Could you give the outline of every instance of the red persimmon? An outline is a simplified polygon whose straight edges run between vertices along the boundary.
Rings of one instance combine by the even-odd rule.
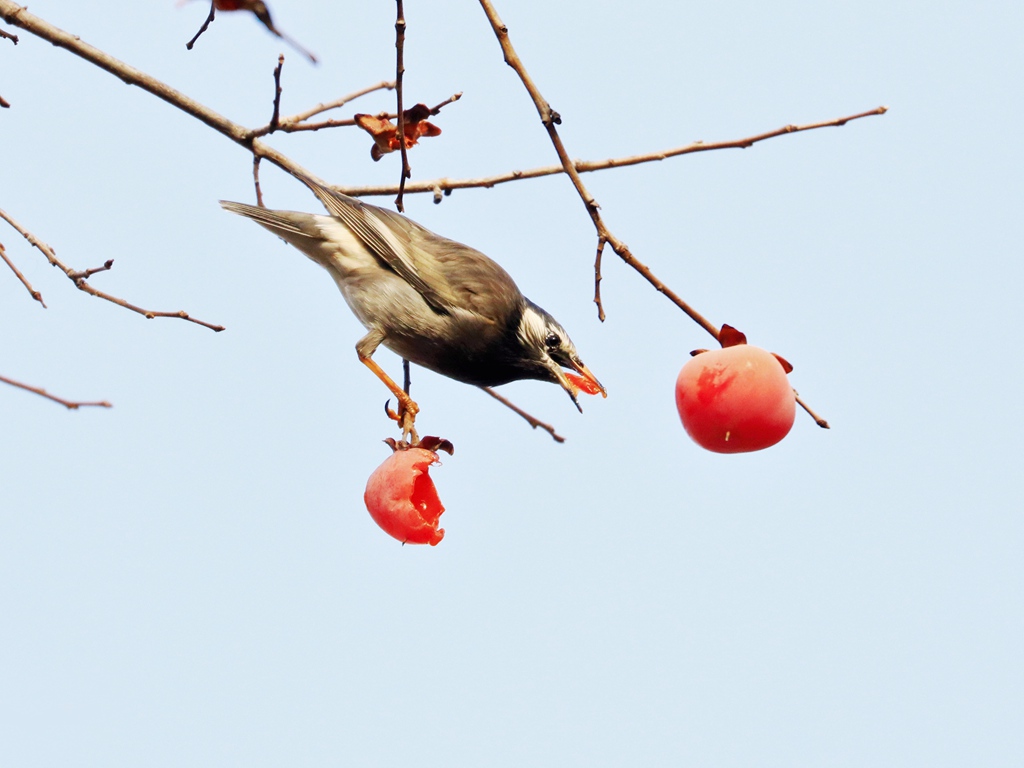
[[[690,437],[702,447],[718,453],[736,453],[760,450],[776,444],[788,434],[795,419],[795,394],[787,379],[787,371],[781,359],[763,349],[748,345],[743,341],[721,349],[700,352],[684,365],[677,379],[675,393],[677,407],[684,427]]]
[[[403,543],[437,545],[444,537],[444,530],[438,528],[440,515],[445,511],[433,482],[429,475],[429,466],[439,462],[436,452],[423,448],[415,447],[396,451],[371,474],[364,495],[364,502],[374,521],[387,533]]]

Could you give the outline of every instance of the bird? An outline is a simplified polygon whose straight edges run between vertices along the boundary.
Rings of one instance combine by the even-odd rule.
[[[381,344],[409,361],[454,380],[479,387],[494,387],[526,378],[559,384],[582,413],[577,395],[580,388],[607,396],[605,389],[581,359],[569,335],[550,313],[525,297],[511,276],[495,261],[471,247],[436,234],[403,215],[345,195],[311,178],[298,175],[325,207],[327,215],[281,210],[222,200],[224,210],[249,218],[286,241],[330,273],[350,309],[368,332],[355,344],[358,357],[388,388],[414,420],[420,408],[371,357]]]

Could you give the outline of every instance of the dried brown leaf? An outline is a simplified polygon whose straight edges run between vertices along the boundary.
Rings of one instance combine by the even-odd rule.
[[[398,127],[388,119],[366,114],[358,114],[354,116],[355,123],[372,136],[374,143],[371,149],[371,156],[374,161],[380,160],[383,155],[399,150],[401,145],[398,135]],[[420,137],[433,137],[441,134],[441,129],[424,118],[430,117],[430,108],[423,104],[418,104],[404,111],[404,133],[406,149],[416,145]]]

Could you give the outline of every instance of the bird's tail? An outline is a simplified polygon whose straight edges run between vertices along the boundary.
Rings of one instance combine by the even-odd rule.
[[[250,218],[263,226],[282,235],[286,232],[303,235],[307,234],[289,212],[276,211],[243,203],[221,200],[220,205],[226,210]]]
[[[315,222],[315,216],[309,213],[273,210],[242,203],[220,200],[220,205],[227,211],[250,218],[312,258],[319,263],[321,260],[320,247],[324,239]]]

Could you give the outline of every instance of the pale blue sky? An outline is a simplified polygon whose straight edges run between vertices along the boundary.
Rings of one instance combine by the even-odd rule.
[[[0,205],[80,269],[116,260],[93,284],[151,309],[182,309],[228,328],[220,335],[176,320],[146,320],[79,292],[3,225],[0,241],[49,303],[43,311],[11,275],[0,269],[0,373],[114,409],[73,412],[5,386],[0,399],[0,764],[15,766],[908,766],[1018,766],[1024,761],[1022,632],[1021,333],[1021,5],[1007,2],[560,3],[498,5],[525,63],[564,122],[560,129],[572,157],[596,159],[752,134],[888,105],[888,115],[754,146],[584,176],[612,229],[672,287],[716,323],[728,322],[793,362],[792,383],[834,426],[825,432],[804,415],[780,446],[749,456],[710,455],[689,442],[676,416],[671,386],[690,349],[709,346],[709,337],[608,253],[603,286],[608,322],[598,323],[592,300],[593,227],[565,177],[407,200],[414,220],[489,253],[566,326],[610,397],[586,400],[582,417],[553,385],[511,384],[504,392],[569,438],[559,446],[474,390],[424,371],[413,375],[422,431],[453,439],[457,452],[435,471],[448,535],[437,548],[401,547],[375,526],[361,503],[366,477],[387,456],[383,387],[355,360],[360,328],[325,272],[254,225],[220,211],[217,199],[252,200],[250,156],[193,119],[30,35],[0,45],[0,94],[14,105],[0,114]],[[324,60],[315,69],[245,16],[223,14],[190,53],[183,46],[205,17],[204,4],[33,2],[31,11],[253,127],[269,118],[276,54],[285,52],[284,111],[289,114],[392,76],[394,4],[274,0],[278,24]],[[477,176],[554,163],[553,149],[476,3],[407,3],[407,101],[433,104],[460,90],[466,95],[436,120],[445,132],[412,152],[414,178]],[[343,184],[398,179],[396,156],[373,165],[362,133],[274,136],[271,143],[326,179]],[[268,206],[319,210],[300,185],[267,167],[262,178]],[[393,95],[376,94],[346,112],[389,109]],[[399,362],[382,349],[379,361],[397,374]]]

